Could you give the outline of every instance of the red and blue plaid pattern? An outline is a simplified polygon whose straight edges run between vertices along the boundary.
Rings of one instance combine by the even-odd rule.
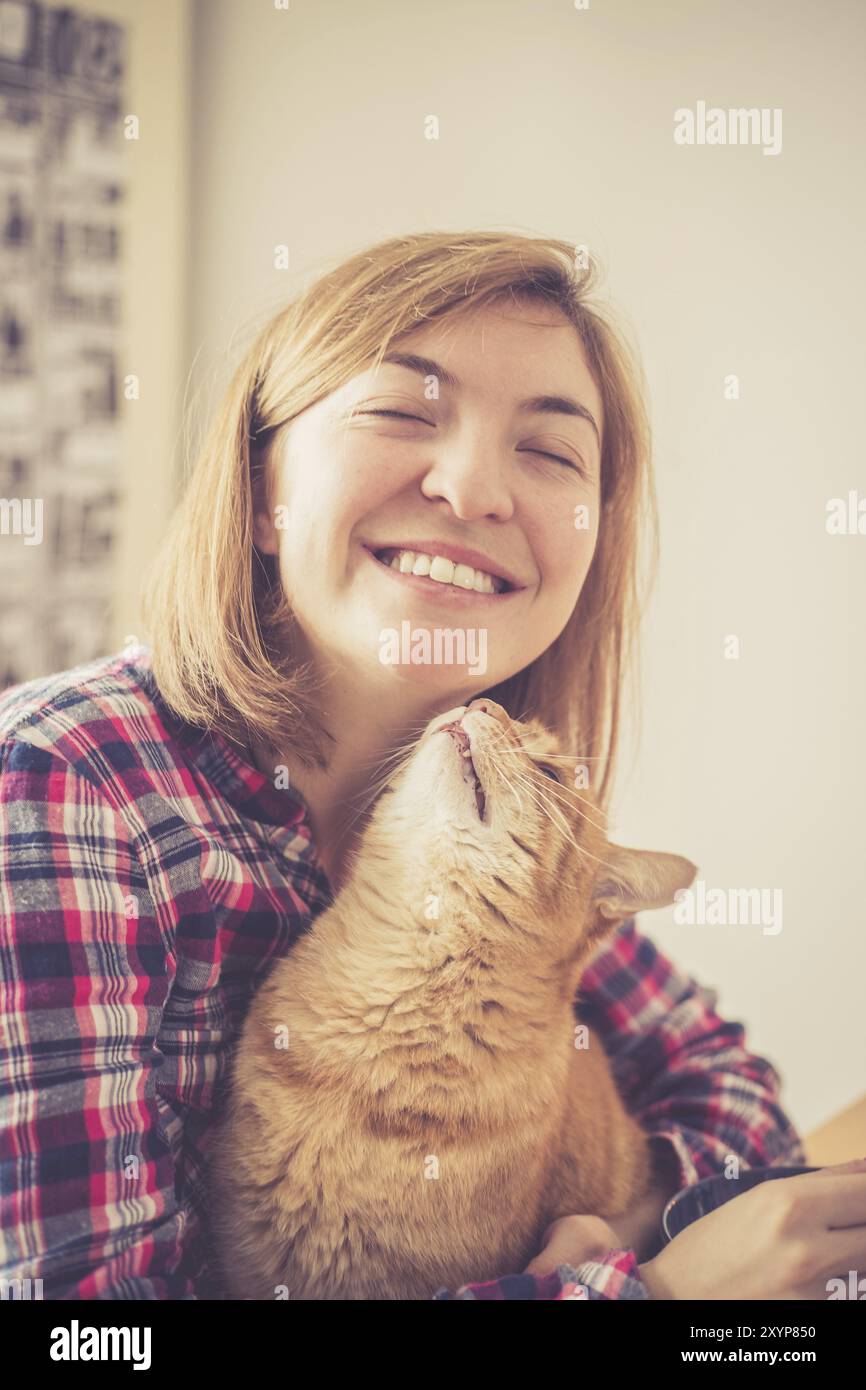
[[[253,994],[268,970],[331,901],[330,885],[316,858],[304,802],[292,791],[280,791],[217,732],[205,733],[178,722],[161,700],[144,646],[10,688],[0,701],[0,1278],[42,1279],[45,1299],[197,1299],[222,1297],[213,1273],[207,1206],[208,1145],[232,1049]],[[678,1156],[683,1185],[722,1170],[726,1156],[736,1153],[744,1165],[805,1161],[799,1137],[779,1104],[780,1078],[769,1062],[745,1050],[743,1028],[715,1014],[716,995],[677,971],[629,921],[605,945],[584,976],[576,1013],[602,1037],[625,1100],[649,1132],[667,1138]],[[632,1251],[611,1251],[605,1258],[539,1278],[506,1271],[490,1282],[431,1292],[436,1298],[574,1298],[629,1298],[646,1296]]]

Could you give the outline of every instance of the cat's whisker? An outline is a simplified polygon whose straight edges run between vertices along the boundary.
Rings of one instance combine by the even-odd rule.
[[[369,760],[361,760],[358,766],[365,767],[374,766],[378,768],[384,767],[390,763],[403,757],[412,752],[417,746],[419,734],[407,739],[384,757],[379,757]]]
[[[546,792],[553,796],[557,796],[561,799],[570,797],[575,798],[581,805],[572,805],[571,808],[585,821],[604,833],[607,828],[603,821],[596,820],[583,809],[584,804],[593,810],[597,810],[595,803],[589,798],[583,797],[575,789],[546,778],[541,784]]]
[[[516,766],[509,769],[516,777],[518,782],[529,791],[535,802],[542,810],[546,809],[542,795],[542,785],[533,781],[528,776],[524,766]],[[500,777],[505,777],[505,767],[498,765]]]
[[[574,836],[574,832],[558,808],[545,801],[541,786],[531,784],[528,778],[521,776],[519,780],[523,783],[539,810],[552,821],[558,821],[561,827],[564,838],[570,841],[577,850],[581,849]]]
[[[578,844],[571,829],[566,822],[566,837],[578,852],[585,857],[593,860],[598,864],[604,866],[607,862],[592,854],[582,846]],[[530,791],[546,792],[550,789],[545,785],[531,783],[525,773],[521,771],[518,776],[524,783]],[[583,819],[588,819],[582,812]],[[603,830],[605,827],[597,827]]]
[[[565,784],[559,783],[558,785],[582,802],[594,807],[595,803],[590,797],[582,796],[574,787],[565,787]],[[563,761],[574,762],[574,755],[558,755],[546,754],[538,756],[545,762]],[[512,747],[504,751],[517,754],[526,757],[531,757],[527,750],[516,749]],[[576,760],[582,762],[588,759],[581,759]]]
[[[602,760],[600,756],[594,756],[564,753],[540,753],[536,756],[543,757],[547,761],[564,761],[585,762],[596,760]],[[529,749],[525,748],[518,748],[512,745],[510,745],[508,751],[515,754],[525,753],[529,755]]]
[[[529,794],[542,813],[546,812],[553,819],[562,821],[564,828],[564,837],[586,859],[591,859],[604,870],[610,866],[606,859],[601,859],[575,840],[573,831],[558,808],[545,803],[545,794],[558,791],[567,791],[571,795],[578,796],[578,801],[585,801],[585,797],[559,783],[550,783],[549,778],[534,784],[524,767],[510,767],[509,772],[517,774],[517,780]],[[593,820],[577,805],[577,815],[599,830],[606,831],[606,827]],[[505,767],[499,766],[498,772],[509,789],[517,796],[512,779],[506,773]],[[520,753],[526,758],[525,749],[515,748],[510,744],[506,752]],[[569,758],[569,753],[557,753],[557,758]],[[550,756],[545,754],[545,762],[549,762]]]
[[[583,857],[594,861],[596,865],[603,867],[610,867],[607,861],[593,854],[577,842],[569,826],[565,837],[572,845]]]
[[[523,802],[513,785],[503,772],[500,774],[508,789],[515,797],[518,803],[519,810],[521,815],[524,815]]]
[[[415,743],[401,751],[402,761],[397,765],[381,771],[379,776],[373,779],[370,785],[355,796],[348,798],[348,805],[359,805],[354,815],[346,824],[344,832],[348,833],[359,819],[367,812],[378,799],[391,779],[398,774],[411,759],[414,753]]]
[[[576,789],[544,777],[537,781],[529,775],[533,756],[525,746],[514,746],[511,731],[501,728],[494,731],[487,747],[495,762],[500,776],[510,794],[514,796],[522,815],[525,810],[518,786],[522,787],[540,812],[559,827],[562,834],[583,855],[589,854],[576,840],[573,832],[562,812],[562,803],[590,824],[603,832],[607,828],[581,808],[598,809],[591,798],[582,796]],[[420,721],[415,732],[383,758],[376,759],[362,766],[375,766],[377,774],[367,787],[349,800],[349,806],[357,807],[344,828],[347,834],[376,802],[390,781],[403,770],[417,750],[419,739],[428,722]],[[595,760],[566,753],[545,753],[542,758],[551,764],[581,762]],[[519,764],[509,766],[505,760],[510,757],[522,760]],[[508,772],[517,774],[509,778]]]
[[[558,791],[571,797],[595,810],[599,809],[591,798],[582,796],[575,788],[567,787],[564,783],[552,782],[546,777],[543,784],[545,790]],[[521,770],[525,773],[527,760],[531,765],[532,757],[525,748],[516,748],[510,743],[501,750],[507,754],[517,754],[523,762]],[[606,827],[594,820],[584,812],[578,812],[590,823],[600,830],[605,831]],[[543,754],[543,760],[551,762],[555,759],[569,759],[569,755],[553,755]],[[579,810],[577,806],[573,809]]]

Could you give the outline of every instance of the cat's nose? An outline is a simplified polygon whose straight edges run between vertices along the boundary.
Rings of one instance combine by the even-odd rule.
[[[510,729],[511,723],[510,717],[502,706],[493,700],[485,697],[480,697],[470,702],[466,709],[467,713],[473,710],[486,713],[490,715],[503,725],[504,729]]]
[[[480,697],[470,702],[466,710],[467,714],[475,711],[488,714],[499,723],[507,736],[509,741],[516,746],[520,746],[520,740],[512,721],[506,710],[499,704],[493,700],[485,697]]]

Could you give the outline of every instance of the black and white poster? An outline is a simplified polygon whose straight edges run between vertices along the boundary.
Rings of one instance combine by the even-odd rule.
[[[14,0],[0,0],[0,419],[0,687],[87,660],[105,648],[120,479],[118,427],[118,334],[122,316],[121,265],[123,251],[122,94],[124,75],[124,34],[121,26],[82,10]]]

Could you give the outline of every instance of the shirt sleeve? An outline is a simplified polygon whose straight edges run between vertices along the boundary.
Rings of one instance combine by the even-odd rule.
[[[7,1280],[41,1280],[44,1299],[183,1299],[197,1296],[180,1270],[183,1218],[175,1194],[175,1168],[154,1077],[160,1058],[155,1042],[169,975],[165,942],[123,819],[97,786],[56,754],[15,736],[0,746],[0,1110],[0,1275]]]
[[[633,918],[625,922],[585,969],[575,1006],[578,1019],[591,1027],[602,1040],[623,1100],[646,1132],[672,1147],[683,1187],[722,1172],[733,1157],[744,1169],[763,1165],[807,1163],[802,1140],[780,1103],[781,1076],[768,1060],[747,1050],[743,1025],[723,1020],[716,1011],[718,992],[701,986],[691,975],[680,971],[637,929]],[[485,1283],[464,1284],[456,1293],[441,1288],[433,1298],[637,1299],[649,1296],[639,1273],[635,1251],[614,1250],[574,1268],[563,1265],[547,1276],[510,1275]]]
[[[577,1003],[578,1017],[592,1027],[604,1042],[623,1100],[647,1132],[669,1141],[679,1162],[683,1187],[723,1171],[733,1156],[743,1168],[777,1164],[806,1164],[802,1139],[780,1103],[782,1077],[768,1060],[747,1050],[745,1032],[741,1023],[725,1020],[717,1013],[718,992],[701,986],[691,975],[679,971],[636,927],[632,918],[618,930],[613,942],[591,962],[583,977]]]

